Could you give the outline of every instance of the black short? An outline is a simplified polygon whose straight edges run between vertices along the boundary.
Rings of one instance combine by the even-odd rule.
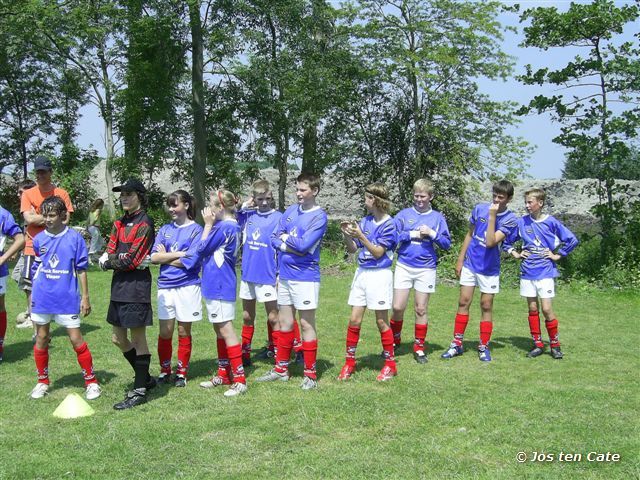
[[[114,326],[124,328],[150,327],[153,323],[153,314],[151,304],[145,303],[136,303],[120,302],[110,301],[107,317],[107,322]]]

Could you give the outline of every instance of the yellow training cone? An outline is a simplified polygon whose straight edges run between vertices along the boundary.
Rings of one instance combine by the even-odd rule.
[[[89,416],[94,414],[95,412],[89,404],[76,393],[72,393],[67,396],[56,409],[52,415],[59,418],[68,419]]]

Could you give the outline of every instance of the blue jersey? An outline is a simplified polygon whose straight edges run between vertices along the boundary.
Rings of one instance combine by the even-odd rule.
[[[327,216],[324,210],[317,206],[305,211],[298,205],[292,205],[285,211],[280,220],[278,227],[272,236],[272,244],[275,248],[281,250],[282,243],[299,254],[280,251],[278,264],[280,278],[284,280],[320,282],[320,269],[319,265],[321,244],[322,238],[327,228]],[[283,235],[286,240],[282,241]]]
[[[215,224],[206,239],[195,242],[189,251],[181,260],[184,266],[189,269],[196,267],[201,260],[203,266],[201,287],[203,297],[209,300],[236,301],[236,275],[235,266],[240,246],[240,228],[236,220],[224,220]]]
[[[242,271],[241,280],[258,284],[271,285],[276,285],[277,263],[277,252],[271,244],[271,234],[277,229],[282,213],[275,210],[263,213],[253,210],[246,213],[247,217],[244,219],[243,238]]]
[[[476,274],[491,276],[499,275],[500,271],[500,250],[499,245],[489,248],[486,245],[486,232],[489,219],[489,204],[478,204],[473,210],[469,220],[471,228],[473,229],[471,240],[467,249],[464,261],[464,266]],[[502,232],[507,238],[515,230],[517,222],[517,218],[513,212],[507,210],[496,215],[495,233]]]
[[[518,219],[517,227],[505,241],[504,249],[509,250],[517,240],[522,240],[522,249],[530,252],[529,257],[521,261],[521,278],[531,280],[538,280],[548,278],[554,278],[559,275],[556,263],[550,259],[543,256],[544,251],[548,249],[564,256],[568,255],[578,244],[578,240],[573,233],[554,217],[549,215],[541,220],[534,220],[529,214]]]
[[[54,235],[45,230],[37,235],[33,241],[35,255],[33,283],[32,288],[32,312],[40,314],[80,314],[80,296],[76,271],[83,271],[88,269],[88,253],[85,242],[81,235],[71,228],[66,227],[61,233]]]
[[[11,213],[2,207],[0,207],[0,255],[4,254],[4,248],[8,237],[13,237],[17,234],[22,233],[20,226],[16,224],[15,220]],[[4,277],[8,275],[8,267],[6,263],[0,266],[0,277]]]
[[[451,239],[446,220],[440,212],[430,209],[429,211],[421,213],[411,206],[399,212],[395,218],[396,227],[398,231],[398,263],[414,268],[424,268],[435,269],[437,264],[436,246],[444,250],[449,250],[451,243]],[[435,232],[435,237],[420,238],[418,232],[422,226],[426,226]]]
[[[203,228],[198,224],[194,222],[179,226],[174,223],[170,223],[162,226],[155,238],[155,241],[151,253],[158,253],[158,245],[163,245],[167,253],[170,252],[188,251],[192,244],[199,241],[202,233]],[[158,288],[162,289],[183,287],[184,286],[200,284],[200,281],[198,268],[187,269],[166,264],[160,266],[160,273],[158,279]]]
[[[354,239],[355,244],[360,250],[358,256],[358,265],[362,268],[368,269],[377,268],[388,268],[392,265],[393,259],[393,252],[397,243],[397,233],[393,218],[388,215],[378,223],[376,223],[373,215],[368,215],[360,221],[360,228],[366,237],[372,244],[386,248],[385,254],[376,259],[362,243],[359,239]]]

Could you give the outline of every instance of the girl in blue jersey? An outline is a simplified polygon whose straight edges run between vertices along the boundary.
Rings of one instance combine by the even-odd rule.
[[[393,254],[397,241],[396,227],[392,217],[387,213],[391,205],[388,188],[382,184],[374,183],[365,187],[365,207],[368,213],[359,223],[343,222],[342,229],[346,246],[349,253],[354,253],[359,250],[358,259],[358,268],[354,276],[348,302],[352,309],[347,331],[346,348],[346,361],[338,377],[339,380],[348,380],[355,370],[356,364],[355,356],[360,334],[361,324],[367,307],[375,312],[376,322],[380,333],[385,363],[377,378],[378,381],[386,381],[397,375],[397,368],[394,355],[393,334],[388,321],[388,312],[392,302],[393,275],[391,269]]]
[[[223,395],[230,397],[246,393],[247,389],[242,357],[241,346],[232,324],[235,317],[236,285],[236,274],[235,267],[240,246],[241,231],[235,216],[237,199],[232,192],[225,190],[217,190],[210,194],[210,206],[201,211],[205,225],[201,237],[181,260],[183,265],[188,268],[193,268],[198,262],[202,262],[202,294],[205,300],[209,320],[212,324],[217,338],[218,364],[218,374],[199,385],[204,388],[212,388],[223,385],[232,385]]]
[[[158,380],[161,384],[169,382],[171,376],[172,340],[176,319],[178,323],[178,359],[174,383],[176,387],[185,387],[192,347],[191,327],[193,322],[202,320],[202,300],[198,268],[187,270],[180,261],[193,243],[199,241],[203,228],[195,222],[195,201],[189,193],[183,190],[177,190],[167,197],[166,204],[173,221],[161,227],[156,237],[151,256],[152,263],[161,265],[158,280],[158,316],[160,323],[160,329],[157,348],[161,371]]]

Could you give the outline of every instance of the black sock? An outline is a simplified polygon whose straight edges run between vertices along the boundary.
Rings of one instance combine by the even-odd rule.
[[[137,355],[135,360],[135,364],[134,368],[135,372],[134,389],[145,389],[149,378],[149,369],[151,358],[150,353],[145,355]]]
[[[135,348],[131,348],[129,351],[123,352],[123,355],[127,360],[135,371],[136,358],[137,356]]]

